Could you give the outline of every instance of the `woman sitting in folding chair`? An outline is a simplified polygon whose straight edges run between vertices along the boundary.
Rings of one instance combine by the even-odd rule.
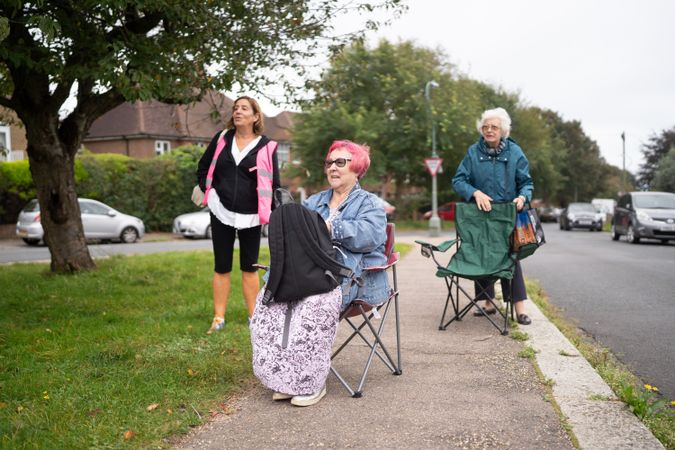
[[[525,203],[531,200],[533,189],[533,182],[529,172],[529,163],[522,150],[516,142],[510,138],[511,120],[507,112],[502,107],[484,111],[477,123],[477,128],[481,135],[478,141],[469,148],[452,181],[454,190],[467,201],[475,201],[479,209],[485,211],[491,211],[491,202],[515,202],[518,210],[522,209]],[[521,266],[517,261],[513,281],[513,298],[518,324],[529,325],[532,321],[525,313],[524,301],[527,297]],[[494,299],[494,287],[493,283],[479,281],[474,282],[478,300]],[[502,280],[502,292],[506,297],[510,291],[509,280]],[[492,314],[496,311],[490,308],[487,301],[485,313]],[[483,312],[479,309],[474,314],[482,316]]]
[[[386,271],[363,271],[367,268],[386,265],[385,246],[387,238],[386,230],[387,222],[384,208],[376,196],[362,189],[358,181],[366,172],[370,165],[369,148],[364,145],[359,145],[347,140],[333,141],[324,162],[325,172],[330,188],[314,195],[305,201],[304,206],[319,213],[326,222],[333,244],[337,249],[337,260],[354,272],[354,276],[361,278],[362,283],[357,284],[347,277],[342,281],[342,311],[354,300],[358,299],[372,305],[378,305],[389,299],[390,289]],[[277,392],[272,397],[276,400],[291,399],[292,404],[298,406],[309,406],[317,403],[326,393],[325,385],[320,391],[310,395],[297,395],[293,396]]]

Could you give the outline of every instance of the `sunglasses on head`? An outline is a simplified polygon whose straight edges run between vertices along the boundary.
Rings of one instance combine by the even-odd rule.
[[[353,160],[350,158],[337,158],[333,160],[328,159],[324,161],[324,165],[326,169],[330,168],[333,164],[334,162],[338,168],[346,167],[345,166],[347,162]]]

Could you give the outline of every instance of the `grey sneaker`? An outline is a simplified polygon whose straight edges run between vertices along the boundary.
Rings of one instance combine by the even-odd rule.
[[[279,392],[273,392],[272,399],[272,400],[277,401],[287,400],[292,398],[295,397],[291,394],[287,394]]]
[[[214,317],[213,321],[210,328],[209,329],[206,334],[211,335],[214,331],[218,331],[222,329],[224,326],[224,318],[216,317]]]
[[[303,407],[307,406],[311,406],[317,403],[325,396],[326,392],[325,385],[319,392],[314,394],[301,396],[300,395],[294,396],[291,400],[291,404]]]

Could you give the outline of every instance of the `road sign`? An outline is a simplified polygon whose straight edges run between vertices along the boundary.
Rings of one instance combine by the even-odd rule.
[[[438,157],[432,157],[430,158],[425,158],[425,164],[427,169],[431,176],[435,176],[439,171],[441,168],[442,163],[443,159]]]

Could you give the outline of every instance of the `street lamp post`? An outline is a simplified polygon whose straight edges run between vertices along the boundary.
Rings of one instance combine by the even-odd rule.
[[[440,235],[441,222],[438,213],[437,186],[437,177],[436,173],[432,173],[432,215],[429,221],[429,233],[432,237]],[[433,87],[438,87],[439,85],[435,80],[429,80],[425,86],[425,98],[428,106],[429,118],[431,122],[432,146],[432,158],[437,158],[436,143],[436,128],[430,101],[430,89]]]

